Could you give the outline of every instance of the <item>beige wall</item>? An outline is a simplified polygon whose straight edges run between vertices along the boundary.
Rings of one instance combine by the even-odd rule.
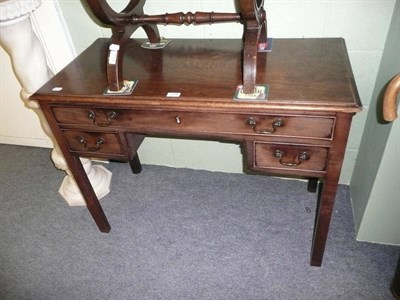
[[[270,0],[265,2],[268,16],[269,36],[278,38],[293,37],[341,37],[345,38],[359,91],[365,110],[356,116],[352,129],[341,180],[342,183],[349,183],[353,169],[374,85],[394,6],[396,0],[378,1],[337,1],[333,0],[315,1],[299,1],[295,0],[279,1]],[[156,164],[231,172],[242,172],[242,158],[239,146],[224,143],[166,139],[147,139],[139,151],[143,163]],[[58,0],[60,5],[77,52],[78,54],[89,45],[98,37],[109,37],[110,33],[108,29],[101,28],[92,21],[82,6],[83,1]],[[161,35],[168,38],[188,37],[199,38],[240,38],[242,33],[242,26],[238,24],[217,24],[219,25],[185,26],[160,26]],[[166,1],[148,0],[145,6],[145,12],[151,14],[184,11],[213,11],[229,12],[235,10],[235,1],[231,0],[217,1],[201,0],[197,1]],[[121,9],[128,1],[118,1],[108,0],[115,9]],[[144,37],[143,32],[139,32],[134,35]]]

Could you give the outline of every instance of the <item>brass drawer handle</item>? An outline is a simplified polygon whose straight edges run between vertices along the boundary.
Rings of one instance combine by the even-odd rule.
[[[96,114],[94,111],[90,110],[88,113],[88,118],[92,119],[94,125],[102,127],[107,127],[112,125],[113,120],[115,120],[118,116],[118,114],[114,111],[108,112],[107,115],[107,121],[109,121],[105,123],[97,122],[96,119]]]
[[[274,155],[275,157],[280,159],[279,162],[280,164],[288,167],[292,167],[299,166],[302,162],[310,159],[310,155],[306,152],[305,151],[298,154],[297,158],[297,162],[285,162],[284,159],[285,154],[284,151],[277,149],[276,151],[275,149]]]
[[[258,134],[271,134],[275,133],[278,127],[282,127],[284,126],[284,122],[283,120],[279,118],[274,121],[272,125],[272,130],[261,130],[257,129],[257,122],[254,117],[249,117],[247,120],[247,125],[253,127],[253,131]]]
[[[85,137],[79,136],[79,143],[83,144],[85,150],[93,152],[99,151],[101,149],[101,145],[105,144],[105,139],[103,138],[99,138],[96,140],[95,147],[88,147],[87,142],[88,141],[84,138]]]

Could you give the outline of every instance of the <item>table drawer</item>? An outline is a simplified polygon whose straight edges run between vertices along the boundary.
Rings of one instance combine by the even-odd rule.
[[[199,135],[203,135],[208,133],[249,135],[256,136],[269,136],[273,135],[277,136],[300,137],[327,139],[332,139],[333,133],[334,117],[318,117],[299,115],[300,116],[271,114],[254,115],[235,113],[191,112],[183,111],[149,110],[132,110],[89,108],[77,108],[53,107],[52,110],[58,123],[69,125],[77,124],[104,127],[122,127],[142,133],[160,133],[169,132],[173,133],[180,132],[195,133]]]
[[[121,141],[119,137],[118,133],[91,132],[76,130],[62,130],[63,134],[65,138],[69,148],[71,152],[78,152],[81,154],[87,153],[88,154],[98,156],[123,156],[124,153]]]
[[[248,159],[249,167],[253,169],[276,171],[279,173],[282,171],[289,171],[294,175],[301,175],[306,172],[312,172],[321,173],[325,172],[328,152],[329,148],[307,145],[285,144],[279,144],[255,141],[247,142]]]

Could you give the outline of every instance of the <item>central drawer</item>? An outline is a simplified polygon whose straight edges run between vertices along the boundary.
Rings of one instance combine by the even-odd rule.
[[[142,133],[175,133],[179,132],[183,133],[210,134],[216,133],[221,134],[234,134],[256,136],[264,136],[269,135],[291,137],[326,139],[332,139],[333,133],[334,117],[294,115],[265,114],[225,113],[182,111],[156,110],[138,110],[76,107],[78,108],[53,107],[52,110],[56,119],[59,124],[68,125],[85,125],[99,127],[123,128]]]

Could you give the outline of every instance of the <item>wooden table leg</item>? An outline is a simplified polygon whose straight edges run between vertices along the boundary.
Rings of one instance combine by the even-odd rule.
[[[328,180],[322,184],[322,189],[320,193],[317,208],[316,219],[314,229],[314,233],[311,254],[311,266],[321,266],[330,225],[334,204],[336,193],[337,184]]]
[[[314,231],[311,253],[311,266],[321,266],[330,225],[339,179],[343,162],[349,132],[352,118],[352,114],[344,114],[338,113],[336,117],[335,134],[334,141],[329,151],[326,173],[325,177],[322,182],[322,188],[319,194]]]
[[[139,157],[137,153],[136,153],[132,160],[129,161],[130,166],[133,174],[137,174],[141,173],[142,169],[141,163]]]
[[[41,108],[59,145],[69,169],[70,175],[72,175],[86,203],[88,209],[99,229],[102,232],[108,233],[111,229],[111,227],[105,215],[86,173],[79,157],[70,153],[69,148],[63,135],[63,134],[57,124],[57,122],[49,105],[47,104],[41,103]]]
[[[108,233],[112,229],[107,219],[101,206],[95,193],[84,169],[81,162],[79,156],[65,155],[67,161],[71,172],[86,202],[88,209],[99,229],[102,232]]]
[[[308,183],[307,189],[309,191],[307,192],[314,193],[317,191],[318,183],[319,179],[317,178],[309,178]]]

